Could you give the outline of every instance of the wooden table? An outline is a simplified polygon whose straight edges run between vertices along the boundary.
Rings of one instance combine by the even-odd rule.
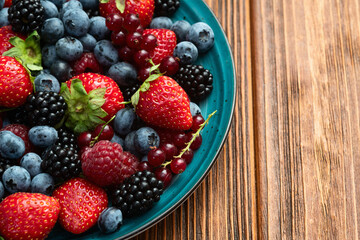
[[[360,172],[360,103],[360,1],[353,0],[206,0],[222,24],[232,46],[237,70],[238,95],[233,123],[226,143],[209,176],[191,197],[170,216],[134,239],[325,239],[359,239],[359,219],[357,215],[360,204]]]

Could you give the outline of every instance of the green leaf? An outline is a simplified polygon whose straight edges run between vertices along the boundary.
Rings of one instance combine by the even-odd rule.
[[[111,0],[100,0],[100,3],[107,3]]]
[[[95,110],[99,108],[101,109],[102,105],[105,103],[105,99],[91,99],[90,98],[89,103],[88,105],[91,110]]]
[[[140,96],[140,91],[136,91],[135,93],[131,98],[132,105],[136,107],[137,103],[138,104]]]
[[[71,86],[70,90],[71,94],[77,94],[81,96],[87,96],[87,93],[83,85],[81,80],[77,79],[73,79],[71,82]]]
[[[125,8],[125,4],[126,0],[115,0],[116,4],[116,6],[122,14],[123,13],[124,13]]]
[[[163,75],[161,74],[154,74],[152,75],[151,75],[147,78],[145,82],[150,82],[155,80],[161,76]]]
[[[147,91],[150,87],[150,83],[149,82],[145,82],[141,85],[140,90],[142,92],[143,92]]]
[[[93,90],[88,93],[90,94],[88,94],[90,99],[99,98],[104,98],[106,92],[106,88],[96,88],[98,89],[93,89]]]
[[[27,64],[27,68],[28,66],[29,70],[34,71],[39,71],[43,70],[43,67],[41,66],[36,65],[32,64]]]
[[[154,71],[158,69],[160,65],[160,64],[156,65],[153,65],[150,69],[150,74]],[[151,59],[150,61],[152,61]]]

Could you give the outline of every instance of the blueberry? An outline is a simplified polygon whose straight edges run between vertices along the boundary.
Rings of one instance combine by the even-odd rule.
[[[31,182],[31,192],[34,193],[41,193],[50,196],[55,188],[54,181],[53,177],[50,174],[46,173],[40,173],[33,178]]]
[[[134,143],[134,142],[136,131],[133,131],[126,135],[124,142],[124,146],[125,144],[124,150],[128,151],[134,154],[135,152],[136,154],[136,149]]]
[[[45,20],[41,29],[41,39],[45,42],[49,44],[55,44],[58,40],[64,36],[64,26],[62,21],[58,18],[50,18],[46,20]]]
[[[111,233],[116,231],[120,229],[121,226],[123,221],[123,216],[121,210],[117,208],[113,207],[109,207],[103,211],[100,215],[97,221],[97,224],[101,232],[106,233]]]
[[[9,168],[3,173],[2,180],[4,184],[5,189],[11,193],[21,192],[25,192],[29,190],[31,182],[31,177],[29,173],[25,168],[18,166],[13,166]]]
[[[13,159],[17,159],[21,157],[24,154],[25,150],[25,144],[23,140],[19,137],[13,133],[9,131],[0,131],[0,155],[5,158]]]
[[[114,134],[113,138],[109,141],[120,144],[123,148],[125,147],[124,140],[124,139],[120,137],[116,134]]]
[[[46,46],[42,47],[42,63],[44,67],[49,68],[51,67],[54,62],[58,59],[58,57],[56,53],[56,50],[55,45],[44,45]]]
[[[10,8],[2,8],[4,9],[0,10],[0,27],[6,26],[11,24],[9,22],[8,19],[8,9]]]
[[[55,46],[57,55],[64,60],[69,61],[74,61],[81,57],[83,53],[83,47],[80,41],[77,39],[73,37],[68,36],[63,38],[62,38],[57,41]]]
[[[174,51],[174,56],[179,58],[181,64],[191,64],[195,62],[197,60],[198,56],[198,50],[194,44],[188,41],[183,41],[179,43],[178,43],[175,48]]]
[[[90,9],[94,10],[98,9],[99,5],[99,0],[79,0],[82,5],[84,9]]]
[[[113,123],[114,129],[116,133],[122,136],[124,136],[130,133],[132,125],[136,117],[136,115],[133,109],[131,108],[123,108],[117,112]]]
[[[171,30],[175,33],[177,38],[177,42],[181,42],[186,40],[186,36],[191,26],[192,25],[188,22],[184,20],[181,20],[174,22],[170,29]]]
[[[201,110],[199,106],[195,103],[194,102],[190,102],[190,111],[192,116],[201,115]]]
[[[65,61],[58,59],[52,64],[50,70],[51,74],[57,78],[60,82],[64,82],[68,80],[72,77],[72,72],[73,70],[69,64]]]
[[[3,9],[5,2],[5,0],[0,0],[0,10]]]
[[[35,146],[40,147],[46,147],[50,146],[54,144],[58,138],[58,133],[56,129],[52,127],[46,126],[35,126],[30,129],[28,134],[30,142]]]
[[[120,62],[111,66],[109,70],[107,75],[111,78],[121,87],[126,87],[134,85],[138,80],[137,79],[137,71],[135,67],[129,63],[125,62]]]
[[[157,17],[153,18],[150,24],[150,28],[153,29],[170,29],[173,23],[171,19],[167,17],[163,16],[159,17]]]
[[[41,169],[41,164],[42,160],[40,156],[38,154],[31,152],[29,152],[23,156],[20,162],[21,167],[25,168],[30,174],[31,177],[33,177],[42,172]]]
[[[86,34],[80,38],[79,37],[79,41],[82,43],[84,51],[85,52],[92,52],[95,46],[97,41],[93,36],[89,34]]]
[[[56,5],[58,9],[61,9],[62,5],[67,1],[65,0],[48,0],[50,1]]]
[[[192,25],[187,34],[186,39],[191,42],[194,43],[200,53],[204,53],[206,52],[213,47],[214,43],[214,33],[211,27],[207,24],[203,22],[199,22]]]
[[[4,186],[1,180],[0,183],[0,203],[3,197],[4,197],[5,191]]]
[[[34,82],[35,88],[35,92],[44,91],[60,93],[60,84],[58,80],[52,75],[48,73],[41,73],[35,78]]]
[[[62,6],[62,7],[60,11],[60,18],[63,19],[65,12],[72,9],[81,9],[82,11],[83,7],[82,4],[77,0],[72,0],[65,2]]]
[[[66,32],[70,35],[75,37],[79,37],[83,36],[88,32],[90,25],[90,21],[88,16],[84,10],[80,9],[70,9],[65,12],[63,17],[63,21],[65,28]]]
[[[107,67],[109,67],[114,64],[118,62],[118,54],[117,49],[113,46],[109,40],[102,40],[98,42],[97,42],[94,49],[94,54],[100,65]]]
[[[160,138],[156,131],[153,129],[149,127],[142,127],[136,131],[134,138],[134,143],[136,150],[145,155],[146,154],[154,147],[158,147],[160,143]]]
[[[57,18],[59,17],[59,13],[58,9],[54,3],[50,1],[46,0],[40,0],[41,5],[43,6],[44,10],[45,19],[53,18]]]
[[[106,19],[103,17],[99,16],[95,16],[90,19],[90,27],[88,33],[95,37],[98,41],[105,39],[109,36],[111,32],[110,31],[106,26]]]

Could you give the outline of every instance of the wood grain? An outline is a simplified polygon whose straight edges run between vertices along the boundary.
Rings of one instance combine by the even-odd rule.
[[[359,189],[357,185],[360,179],[358,172],[360,168],[359,155],[359,73],[360,48],[359,41],[359,2],[350,0],[320,0],[316,1],[304,0],[253,0],[251,7],[252,57],[254,92],[255,156],[257,172],[258,225],[260,239],[359,239],[359,232],[357,210],[359,206]]]
[[[250,6],[248,1],[228,0],[207,0],[205,1],[214,12],[224,29],[232,47],[237,73],[238,93],[233,122],[229,135],[224,147],[211,171],[205,180],[188,200],[173,213],[156,225],[132,239],[207,239],[211,240],[226,239],[257,239],[257,232],[255,172],[253,123],[251,55],[250,38]]]

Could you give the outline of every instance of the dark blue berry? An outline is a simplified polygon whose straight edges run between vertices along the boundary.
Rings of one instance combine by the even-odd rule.
[[[123,148],[125,147],[124,140],[124,139],[120,137],[116,134],[114,134],[113,138],[109,141],[114,142],[120,144]]]
[[[107,67],[109,67],[114,64],[117,63],[119,58],[117,49],[115,48],[109,40],[102,40],[98,42],[97,42],[95,47],[94,50],[94,54],[100,65]]]
[[[0,10],[0,27],[6,26],[11,24],[9,22],[8,19],[8,9],[10,8],[2,8],[4,9]]]
[[[57,18],[59,17],[59,13],[58,9],[54,3],[50,1],[46,0],[40,0],[40,2],[44,9],[44,13],[45,19],[53,18]]]
[[[34,82],[35,88],[35,92],[44,91],[60,93],[60,84],[58,80],[52,75],[48,73],[41,73],[35,78]]]
[[[58,18],[50,18],[46,20],[45,21],[41,29],[41,39],[45,42],[49,44],[55,44],[58,40],[64,36],[64,26],[62,21]]]
[[[191,26],[192,25],[188,22],[184,20],[180,20],[175,22],[174,22],[170,29],[171,30],[176,34],[177,41],[178,43],[186,40],[186,36]]]
[[[61,9],[62,5],[67,1],[65,0],[49,0],[56,5],[58,9]]]
[[[206,52],[213,47],[215,38],[214,33],[211,27],[207,24],[203,22],[199,22],[192,25],[188,32],[186,39],[191,42],[194,43],[200,53],[204,53]]]
[[[3,197],[4,197],[5,191],[4,186],[1,180],[0,183],[0,203]]]
[[[121,136],[124,136],[130,133],[134,121],[136,117],[136,115],[133,109],[131,108],[123,108],[117,112],[113,123],[114,129],[115,132]]]
[[[110,31],[106,26],[106,19],[103,17],[99,16],[95,16],[90,19],[90,27],[88,33],[95,37],[98,41],[108,38],[108,35],[109,37],[111,33]]]
[[[90,25],[90,21],[88,16],[84,10],[80,9],[70,9],[65,12],[63,17],[63,21],[65,28],[66,32],[71,36],[75,37],[79,37],[83,36],[88,32]]]
[[[195,62],[197,60],[198,56],[198,50],[196,46],[192,43],[188,41],[183,41],[179,43],[178,43],[174,51],[174,56],[179,58],[180,59],[180,63],[184,65],[187,64],[191,64]]]
[[[84,52],[92,52],[96,44],[97,40],[91,35],[87,33],[83,36],[79,38],[79,40],[82,44],[83,46]]]
[[[83,53],[83,47],[80,41],[77,39],[73,37],[68,36],[63,38],[62,38],[57,41],[55,46],[57,55],[62,59],[68,61],[74,61],[81,57]]]
[[[34,126],[36,127],[32,127],[29,131],[29,139],[31,143],[35,146],[40,147],[47,147],[52,145],[57,141],[58,137],[58,133],[56,129],[52,127],[46,126]]]
[[[41,164],[42,160],[40,156],[38,154],[31,152],[29,152],[23,156],[20,162],[21,167],[25,168],[30,174],[32,178],[33,177],[42,172],[41,169]]]
[[[25,168],[18,166],[13,166],[9,168],[3,173],[2,179],[5,189],[11,193],[21,192],[25,192],[29,190],[31,182],[31,177],[29,173]]]
[[[67,2],[65,2],[62,6],[62,7],[60,11],[60,18],[63,19],[63,17],[66,11],[73,9],[81,9],[82,11],[83,7],[82,4],[77,0],[71,0]]]
[[[135,67],[129,63],[125,62],[120,62],[111,66],[109,70],[107,75],[111,78],[121,87],[126,87],[134,85],[138,80],[137,79],[137,71]]]
[[[46,46],[42,47],[42,65],[47,68],[50,68],[52,65],[58,58],[56,51],[55,45],[44,45]]]
[[[150,28],[153,29],[170,29],[173,23],[171,19],[168,17],[161,16],[163,17],[159,17],[153,18],[150,24]]]
[[[9,131],[0,131],[0,155],[5,158],[12,159],[17,159],[21,157],[24,154],[25,150],[25,144],[23,140],[19,137],[13,133]]]
[[[58,59],[54,61],[54,62],[51,66],[50,70],[51,74],[57,78],[60,82],[63,82],[68,80],[72,77],[73,71],[73,70],[69,64],[65,61],[60,59]]]
[[[195,103],[194,102],[190,102],[190,111],[192,116],[201,115],[201,110],[199,106]]]
[[[136,131],[134,138],[134,143],[136,150],[145,155],[146,154],[153,148],[159,146],[160,142],[160,138],[156,131],[153,129],[149,127],[142,127]]]
[[[122,224],[123,220],[123,216],[121,210],[117,208],[113,207],[108,207],[110,208],[105,209],[100,215],[98,219],[97,224],[101,232],[106,233],[111,233],[116,231],[119,230]]]
[[[55,188],[54,181],[53,177],[50,174],[46,173],[40,173],[33,178],[31,182],[31,192],[34,193],[41,193],[50,196]]]

